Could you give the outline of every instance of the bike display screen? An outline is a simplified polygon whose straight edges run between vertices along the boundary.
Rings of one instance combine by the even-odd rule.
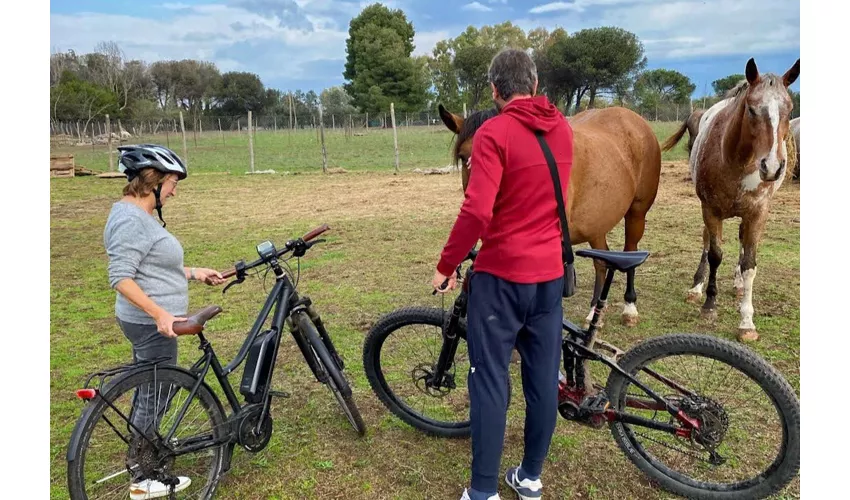
[[[259,255],[263,260],[268,260],[274,257],[276,253],[276,250],[273,244],[269,241],[265,241],[259,244],[258,244],[256,248]]]

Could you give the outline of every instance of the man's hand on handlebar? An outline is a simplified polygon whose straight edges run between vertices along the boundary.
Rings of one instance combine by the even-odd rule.
[[[448,277],[442,274],[438,271],[435,271],[435,274],[432,280],[432,286],[434,287],[435,293],[439,293],[443,294],[455,289],[457,285],[457,280],[456,273],[452,273],[452,275]]]

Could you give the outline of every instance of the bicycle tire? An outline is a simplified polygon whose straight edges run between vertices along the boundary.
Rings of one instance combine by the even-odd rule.
[[[783,430],[783,440],[779,454],[765,472],[754,478],[719,487],[687,477],[677,479],[678,472],[672,471],[673,475],[663,470],[669,468],[656,460],[636,441],[632,432],[622,422],[611,422],[609,427],[617,444],[627,457],[643,472],[652,478],[664,489],[687,498],[722,500],[764,498],[776,493],[790,483],[797,474],[800,466],[800,412],[799,401],[793,389],[780,373],[754,352],[745,346],[712,336],[691,334],[671,334],[645,340],[624,354],[618,365],[632,375],[649,362],[667,355],[690,355],[714,359],[730,364],[754,381],[767,394],[781,418]],[[607,393],[613,406],[617,407],[624,388],[628,386],[628,379],[616,372],[612,372],[607,382]]]
[[[307,314],[299,313],[296,318],[296,323],[315,353],[319,363],[323,366],[328,375],[327,384],[347,418],[360,437],[366,435],[366,427],[359,410],[353,398],[353,393],[347,380],[323,342],[316,327]]]
[[[363,360],[365,372],[373,390],[383,405],[404,422],[432,436],[451,438],[466,438],[471,435],[470,420],[450,422],[436,420],[419,414],[391,390],[381,369],[381,349],[386,339],[397,329],[412,325],[423,325],[441,327],[446,319],[446,314],[442,309],[422,307],[409,307],[396,310],[382,317],[371,329],[364,342]],[[458,337],[466,342],[466,321],[462,317],[458,325]],[[508,407],[511,400],[511,380],[508,376]]]
[[[117,398],[126,392],[154,378],[154,366],[122,374],[108,383],[99,396],[90,401],[78,420],[72,433],[68,453],[67,477],[70,496],[71,500],[83,500],[88,498],[85,488],[86,484],[84,473],[87,448],[94,427],[109,406],[106,402],[114,403]],[[212,423],[212,429],[215,438],[224,438],[226,431],[224,411],[219,400],[205,382],[199,386],[196,396],[207,411]],[[197,498],[212,498],[221,478],[226,459],[226,445],[211,448],[216,457],[212,460],[213,466],[208,474],[208,482],[201,491]],[[184,369],[168,367],[156,367],[156,379],[161,383],[173,384],[190,391],[198,379]],[[124,489],[124,497],[128,493]]]

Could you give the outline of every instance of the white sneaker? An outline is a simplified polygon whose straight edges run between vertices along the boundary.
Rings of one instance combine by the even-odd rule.
[[[131,500],[144,500],[168,496],[170,487],[159,481],[147,479],[139,482],[135,482],[130,485],[130,496]],[[179,483],[174,488],[174,492],[178,492],[183,490],[191,484],[191,478],[181,476],[178,477]]]
[[[471,500],[468,493],[467,489],[465,487],[463,494],[461,498],[461,500]],[[489,500],[501,500],[498,494],[497,492],[497,494],[492,496],[487,499]]]
[[[505,481],[517,494],[520,500],[540,500],[542,497],[542,483],[539,478],[533,481],[529,479],[523,479],[521,482],[518,477],[518,473],[519,467],[512,467],[506,472]]]

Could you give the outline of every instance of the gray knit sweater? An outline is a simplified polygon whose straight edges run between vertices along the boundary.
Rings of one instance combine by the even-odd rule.
[[[132,278],[152,301],[174,316],[184,316],[188,311],[188,285],[183,266],[183,249],[179,241],[157,222],[154,217],[133,203],[120,201],[113,204],[104,229],[104,245],[109,258],[108,275],[111,287],[115,287],[122,279]],[[155,320],[145,312],[130,303],[121,293],[116,293],[115,314],[122,321],[139,324],[155,324]]]

